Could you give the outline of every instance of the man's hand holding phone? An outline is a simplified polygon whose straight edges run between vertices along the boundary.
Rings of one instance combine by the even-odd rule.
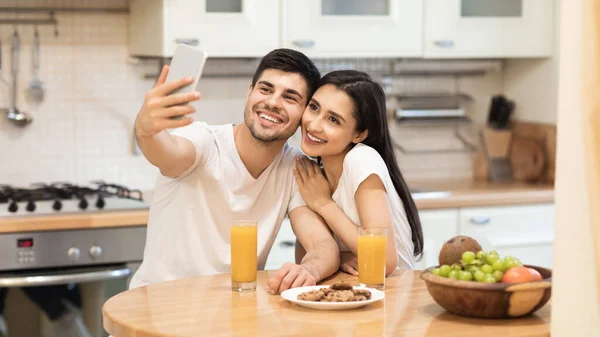
[[[179,93],[174,92],[180,88],[186,86],[194,82],[193,76],[185,77],[173,81],[165,82],[169,71],[169,66],[164,66],[154,88],[147,92],[143,105],[139,112],[135,122],[135,128],[136,136],[141,138],[153,136],[163,130],[185,126],[192,123],[193,119],[187,115],[191,114],[195,112],[195,108],[187,103],[195,101],[200,99],[200,93],[196,91]],[[172,119],[178,116],[185,116],[184,118],[178,119]]]

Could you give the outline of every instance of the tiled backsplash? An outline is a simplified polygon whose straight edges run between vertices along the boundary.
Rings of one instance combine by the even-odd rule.
[[[100,179],[142,189],[152,189],[158,172],[140,155],[134,154],[132,129],[134,120],[146,91],[153,86],[154,80],[144,80],[144,74],[157,72],[157,68],[154,62],[135,62],[128,57],[127,50],[128,15],[124,14],[58,14],[59,36],[53,36],[53,27],[40,26],[41,42],[41,78],[46,87],[45,100],[38,107],[26,101],[25,90],[31,79],[31,43],[33,35],[33,27],[18,27],[21,38],[21,47],[18,95],[18,107],[30,113],[34,119],[33,124],[20,129],[0,115],[0,183],[25,185],[36,182],[68,181],[83,183]],[[454,92],[458,89],[471,95],[474,100],[466,106],[469,115],[477,122],[485,120],[491,96],[502,92],[502,72],[490,72],[482,76],[450,77],[418,76],[395,78],[392,86],[397,90],[422,90],[436,92]],[[194,116],[209,123],[228,123],[241,121],[247,91],[251,78],[205,78],[201,80],[203,98],[199,105],[201,110]],[[440,154],[399,155],[400,164],[407,179],[471,176],[470,153],[444,153]],[[2,42],[2,76],[10,81],[10,39],[14,29],[9,26],[0,26],[0,38]],[[442,138],[426,137],[415,139],[420,133],[398,131],[396,135],[400,140],[424,142],[448,141]],[[9,88],[0,82],[0,107],[9,106]]]

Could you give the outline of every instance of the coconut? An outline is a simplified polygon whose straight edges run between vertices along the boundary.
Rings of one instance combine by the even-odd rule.
[[[482,249],[478,242],[474,239],[470,237],[466,236],[457,236],[452,238],[445,242],[440,251],[438,260],[440,265],[451,265],[455,263],[460,263],[462,255],[465,251],[470,251],[476,253]]]

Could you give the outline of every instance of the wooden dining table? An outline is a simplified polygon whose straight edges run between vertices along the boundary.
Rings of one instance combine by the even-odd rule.
[[[266,283],[272,271],[259,271],[256,291],[239,293],[231,290],[230,274],[224,274],[189,278],[153,284],[123,292],[109,299],[103,307],[103,325],[106,331],[115,337],[192,336],[308,336],[314,337],[327,336],[471,336],[475,337],[514,336],[550,336],[550,302],[531,316],[513,319],[482,319],[462,317],[449,313],[435,303],[429,294],[424,281],[420,279],[420,271],[397,270],[386,279],[385,299],[358,309],[329,311],[308,309],[289,302],[278,295],[270,294]],[[323,282],[323,285],[343,281],[358,285],[357,277],[339,272]]]

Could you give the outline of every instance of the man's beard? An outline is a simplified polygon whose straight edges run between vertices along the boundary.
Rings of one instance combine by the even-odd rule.
[[[275,141],[286,140],[293,136],[297,130],[294,129],[289,131],[283,130],[283,133],[278,133],[272,134],[265,130],[263,131],[261,125],[255,125],[258,123],[252,118],[253,114],[257,116],[257,118],[261,118],[255,111],[251,109],[248,114],[248,110],[244,115],[245,123],[250,131],[251,135],[256,139],[264,143],[275,142]],[[260,108],[267,111],[273,112],[273,110],[266,108]]]

